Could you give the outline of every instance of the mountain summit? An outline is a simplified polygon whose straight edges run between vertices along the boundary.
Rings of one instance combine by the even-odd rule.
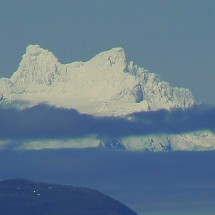
[[[126,55],[123,48],[116,48],[100,53],[90,60],[86,62],[75,62],[67,64],[61,64],[55,56],[50,52],[42,48],[38,45],[29,45],[17,70],[10,79],[0,79],[0,98],[2,102],[19,102],[27,103],[31,106],[43,102],[60,107],[70,108],[74,108],[81,112],[99,115],[125,115],[129,113],[145,110],[150,110],[180,108],[186,108],[191,107],[194,103],[194,99],[190,90],[182,88],[171,87],[169,83],[162,81],[159,76],[144,69],[127,60]]]

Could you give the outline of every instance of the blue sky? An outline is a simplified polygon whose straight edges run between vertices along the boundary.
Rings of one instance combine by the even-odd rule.
[[[214,81],[215,83],[215,63],[214,59],[215,53],[215,15],[214,11],[215,5],[215,1],[211,0],[133,0],[111,0],[107,1],[101,0],[64,0],[60,1],[54,0],[39,1],[25,0],[14,1],[0,0],[0,77],[8,77],[16,70],[27,45],[32,44],[38,44],[44,48],[53,52],[62,63],[71,62],[77,60],[88,60],[96,54],[105,50],[120,46],[124,48],[129,59],[151,71],[160,74],[163,80],[169,81],[172,85],[186,87],[191,89],[199,102],[215,104],[214,96],[215,92]]]

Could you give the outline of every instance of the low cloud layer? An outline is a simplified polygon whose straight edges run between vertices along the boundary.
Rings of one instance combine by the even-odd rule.
[[[179,109],[171,111],[164,110],[144,112],[134,113],[125,118],[119,117],[98,117],[80,113],[72,109],[63,109],[41,104],[21,111],[16,109],[8,109],[0,108],[0,139],[4,139],[8,138],[13,139],[26,139],[33,138],[37,139],[44,138],[69,138],[84,137],[90,135],[117,137],[122,137],[134,135],[138,135],[159,134],[163,133],[168,134],[178,134],[201,130],[210,130],[215,128],[215,107],[210,107],[196,106],[190,109],[184,110]]]

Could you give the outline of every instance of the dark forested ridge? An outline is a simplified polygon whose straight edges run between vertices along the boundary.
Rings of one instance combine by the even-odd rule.
[[[38,215],[137,215],[136,213],[124,205],[117,201],[95,190],[64,185],[60,185],[44,183],[40,183],[27,180],[19,179],[12,179],[8,180],[0,181],[0,215],[21,215],[25,214]]]

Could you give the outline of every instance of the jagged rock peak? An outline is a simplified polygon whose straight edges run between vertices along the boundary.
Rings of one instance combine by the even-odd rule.
[[[41,84],[45,83],[46,85],[50,85],[54,80],[53,81],[55,74],[59,74],[58,67],[60,64],[57,59],[52,52],[49,52],[49,51],[42,48],[38,45],[30,45],[26,48],[26,52],[22,57],[22,61],[21,61],[17,71],[13,74],[10,80],[17,86],[24,89],[27,86],[32,84]]]
[[[22,60],[20,63],[18,70],[20,69],[20,67],[22,68],[31,64],[35,65],[36,67],[39,63],[41,67],[42,66],[45,66],[45,64],[59,63],[58,60],[53,53],[47,50],[42,48],[38,45],[31,45],[27,46],[25,54],[22,56]]]

